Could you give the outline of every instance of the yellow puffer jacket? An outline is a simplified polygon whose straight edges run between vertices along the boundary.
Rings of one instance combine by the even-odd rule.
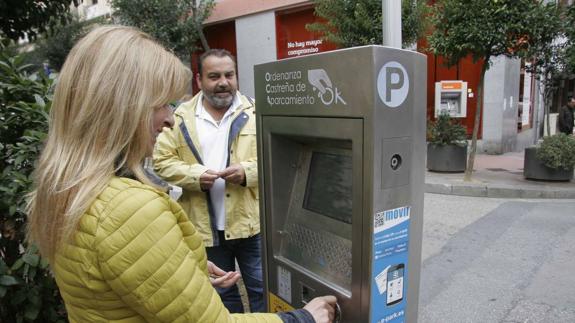
[[[77,232],[70,242],[64,243],[56,254],[52,268],[71,322],[281,322],[279,316],[272,314],[229,314],[208,279],[205,249],[202,240],[179,205],[171,200],[165,193],[131,179],[114,177],[82,217]]]
[[[165,129],[158,137],[154,153],[154,168],[157,174],[168,182],[183,188],[183,194],[178,201],[202,237],[205,245],[209,247],[220,244],[215,240],[215,224],[210,213],[210,207],[206,193],[201,190],[199,178],[208,168],[200,163],[201,153],[196,127],[196,109],[200,93],[191,100],[180,105],[175,113],[175,126],[171,129]],[[229,148],[230,164],[239,163],[243,166],[246,174],[246,186],[227,184],[226,189],[225,208],[226,212],[225,233],[225,239],[248,238],[260,232],[257,162],[257,148],[255,114],[255,106],[245,96],[241,95],[241,105],[232,116],[232,125],[230,131],[231,144]]]

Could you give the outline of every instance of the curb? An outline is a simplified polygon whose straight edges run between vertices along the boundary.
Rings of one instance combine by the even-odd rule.
[[[535,199],[539,198],[544,199],[575,199],[575,189],[563,189],[547,188],[543,189],[535,188],[519,188],[516,186],[476,184],[475,185],[463,184],[425,183],[425,192],[427,193],[478,197],[499,198],[524,198]]]

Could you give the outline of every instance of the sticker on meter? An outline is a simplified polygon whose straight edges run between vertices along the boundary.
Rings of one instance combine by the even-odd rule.
[[[277,269],[278,269],[277,273],[278,282],[277,287],[278,285],[278,296],[285,300],[286,302],[290,303],[292,302],[291,295],[291,273],[286,269],[278,265]]]
[[[404,269],[404,264],[398,264],[393,266],[389,267],[387,275],[387,300],[386,304],[389,306],[399,303],[403,298],[403,291],[404,283],[403,285]]]
[[[408,266],[409,231],[411,214],[411,206],[403,206],[397,208],[385,210],[374,213],[373,222],[372,260],[371,295],[370,300],[371,304],[381,304],[381,306],[371,306],[370,313],[370,323],[401,323],[406,322],[404,316],[407,304]]]
[[[409,93],[409,77],[405,68],[398,62],[394,61],[390,61],[381,68],[378,75],[377,84],[378,95],[384,104],[391,108],[396,108],[401,106],[406,99]]]
[[[387,289],[387,277],[388,269],[391,267],[389,266],[388,266],[375,277],[375,281],[379,292],[381,294],[385,293]]]

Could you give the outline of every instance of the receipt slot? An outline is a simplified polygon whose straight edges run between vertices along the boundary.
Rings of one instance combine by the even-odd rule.
[[[260,208],[263,242],[265,285],[269,310],[278,312],[301,307],[316,296],[331,294],[338,298],[338,321],[343,322],[416,322],[417,316],[420,264],[424,177],[426,110],[426,57],[415,52],[379,46],[367,46],[290,59],[255,66],[255,83],[257,108]]]
[[[435,83],[435,117],[442,113],[447,113],[452,117],[457,117],[461,118],[466,117],[467,103],[467,82],[460,81],[456,80],[457,81],[441,81]]]

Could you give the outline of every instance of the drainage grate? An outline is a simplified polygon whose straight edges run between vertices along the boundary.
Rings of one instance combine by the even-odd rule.
[[[505,171],[505,172],[509,170],[506,169],[500,168],[486,168],[486,170],[497,172],[501,172]]]

